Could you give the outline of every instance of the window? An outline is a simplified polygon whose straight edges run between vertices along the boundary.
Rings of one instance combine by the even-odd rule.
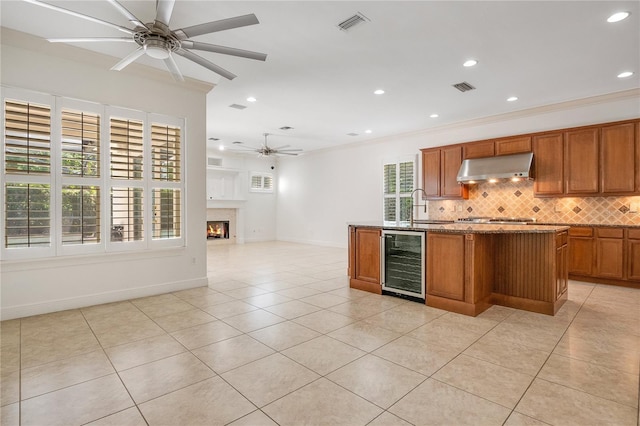
[[[252,172],[250,175],[250,192],[259,192],[272,193],[274,185],[273,184],[273,175],[269,173],[264,173]]]
[[[0,197],[4,204],[4,220],[0,232],[2,258],[14,259],[183,245],[184,182],[182,177],[184,121],[180,119],[3,87],[2,106],[3,140],[0,162],[3,182],[0,188]]]
[[[415,159],[404,159],[393,162],[386,162],[383,165],[383,220],[386,222],[393,222],[397,223],[409,221],[411,212],[412,204],[411,194],[414,188],[414,179]]]

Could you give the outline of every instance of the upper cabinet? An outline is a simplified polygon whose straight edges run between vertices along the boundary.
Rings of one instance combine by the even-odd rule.
[[[593,194],[598,193],[599,169],[599,128],[588,128],[586,129],[569,131],[565,133],[565,164],[566,194],[576,196]]]
[[[457,175],[462,162],[462,146],[453,146],[431,149],[426,149],[422,150],[422,188],[424,189],[428,199],[468,199],[468,189],[466,185],[457,184]]]
[[[495,141],[495,154],[496,156],[513,154],[531,152],[532,150],[532,140],[531,136],[520,136],[518,137],[513,137],[501,139]]]
[[[640,191],[640,123],[636,121],[591,126],[552,133],[544,133],[533,136],[533,146],[535,170],[534,195],[538,197],[639,195]]]
[[[535,169],[534,190],[534,194],[542,196],[561,196],[564,192],[564,156],[563,133],[555,133],[536,136],[533,139],[533,148]]]
[[[601,127],[600,155],[600,191],[604,194],[616,194],[632,192],[636,189],[636,184],[635,155],[636,151],[635,128],[634,123],[628,123],[610,126]]]
[[[512,137],[468,143],[462,145],[463,160],[468,159],[488,157],[530,152],[532,151],[532,136],[518,136],[516,137]]]

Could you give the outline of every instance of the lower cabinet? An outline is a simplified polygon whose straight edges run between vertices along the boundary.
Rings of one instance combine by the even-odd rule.
[[[579,227],[570,227],[569,234],[569,274],[572,279],[635,287],[639,285],[633,281],[640,281],[640,229],[619,227]]]
[[[627,280],[640,281],[640,229],[628,229],[626,246],[627,256]]]
[[[595,251],[596,253],[595,258],[596,258],[594,275],[598,277],[617,279],[623,279],[624,263],[624,238],[624,228],[596,228]]]
[[[464,300],[464,272],[465,254],[464,235],[427,233],[427,245],[428,249],[427,260],[427,281],[428,295],[443,297],[454,300]]]
[[[381,294],[381,280],[380,273],[381,269],[380,246],[381,229],[377,228],[363,228],[350,226],[349,229],[349,265],[350,287]]]
[[[556,235],[556,300],[561,299],[568,289],[568,238],[568,232],[561,232]]]

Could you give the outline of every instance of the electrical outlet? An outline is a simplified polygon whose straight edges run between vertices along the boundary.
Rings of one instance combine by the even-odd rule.
[[[463,211],[463,207],[462,205],[458,205],[457,208],[457,212],[461,212]]]
[[[638,213],[638,206],[640,203],[636,202],[631,202],[630,205],[629,209],[629,213]]]
[[[554,206],[554,212],[559,213],[563,212],[562,211],[562,207],[561,203],[557,202],[556,202]]]

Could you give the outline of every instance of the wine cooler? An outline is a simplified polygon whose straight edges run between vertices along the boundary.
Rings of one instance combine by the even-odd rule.
[[[400,231],[393,231],[383,230],[382,257],[382,290],[386,293],[393,293],[419,299],[425,301],[425,259],[426,249],[424,232]]]

